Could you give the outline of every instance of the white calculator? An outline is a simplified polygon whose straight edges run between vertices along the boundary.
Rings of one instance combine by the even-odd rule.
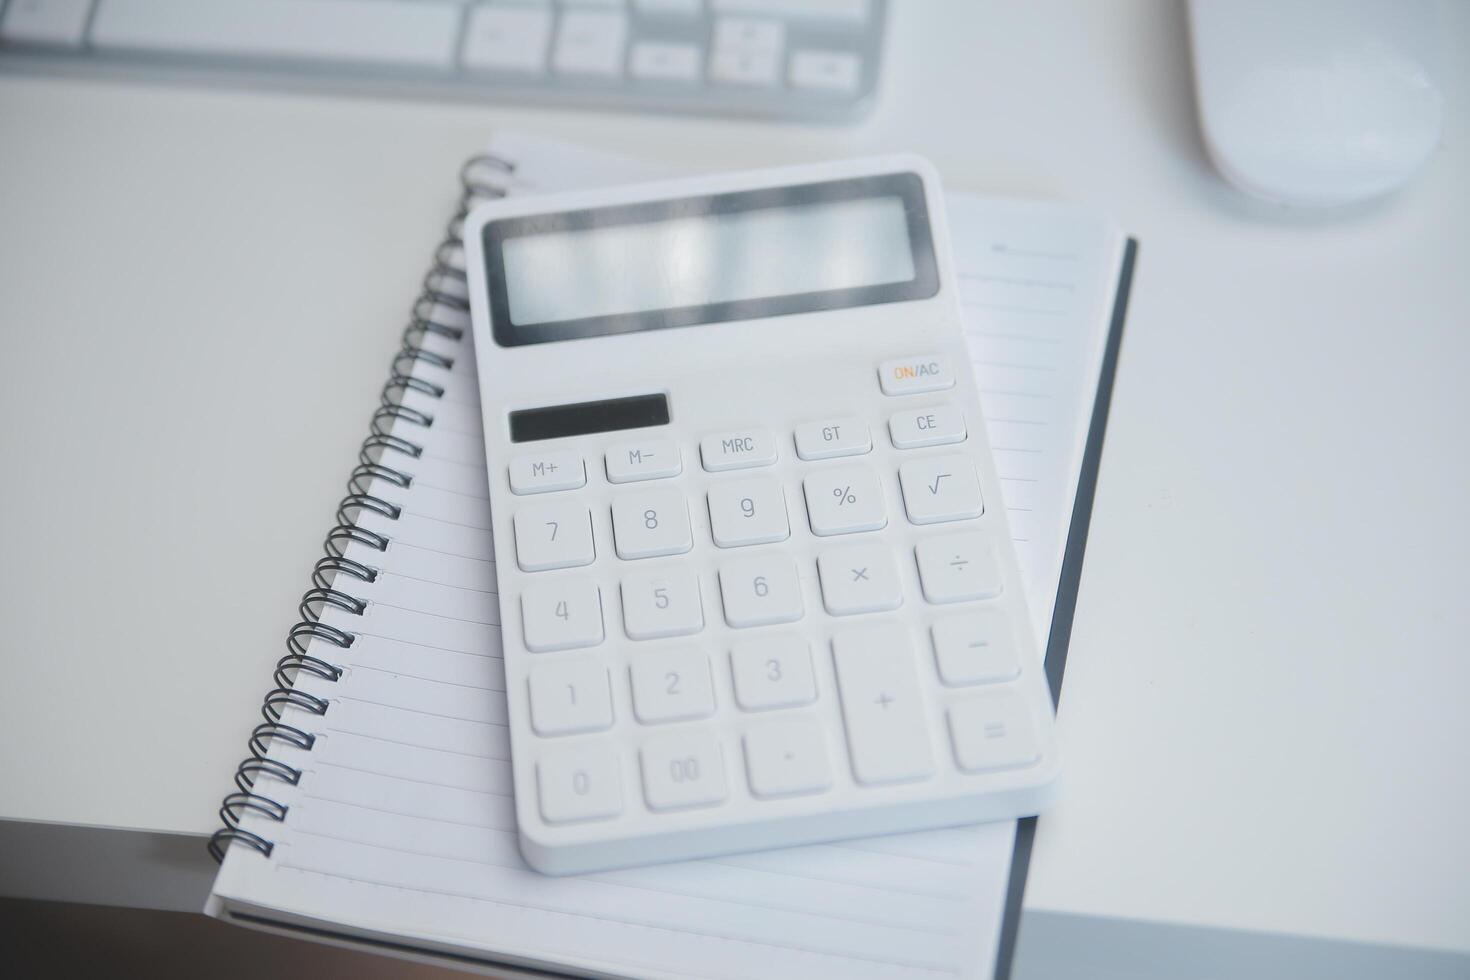
[[[1036,814],[1051,798],[1059,768],[1050,697],[1029,618],[967,352],[939,182],[924,160],[894,157],[491,202],[469,215],[465,238],[493,517],[516,808],[522,852],[535,869],[558,874]]]

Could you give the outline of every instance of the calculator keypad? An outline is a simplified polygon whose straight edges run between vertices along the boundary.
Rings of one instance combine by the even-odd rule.
[[[689,475],[680,444],[661,435],[622,441],[601,450],[607,482],[618,487],[600,516],[577,491],[588,479],[581,454],[555,451],[516,457],[509,466],[516,494],[570,493],[525,500],[512,516],[517,564],[533,576],[519,598],[525,645],[538,656],[527,671],[531,729],[546,742],[535,763],[541,815],[552,824],[614,819],[626,811],[630,790],[613,739],[590,737],[624,717],[638,728],[637,777],[647,809],[660,812],[719,806],[741,777],[751,798],[764,801],[832,791],[842,755],[858,787],[923,782],[945,765],[934,750],[946,751],[950,771],[982,773],[1029,766],[1041,756],[1037,728],[1016,681],[1023,671],[1014,623],[1007,610],[988,604],[1006,585],[991,532],[974,523],[987,509],[973,460],[955,451],[908,452],[958,444],[969,438],[963,413],[949,403],[910,408],[896,399],[897,410],[872,421],[898,454],[874,453],[873,424],[860,417],[836,415],[795,426],[784,437],[758,426],[712,433],[698,443],[699,467]],[[888,361],[879,368],[882,391],[895,396],[946,390],[954,384],[953,369],[944,357]],[[747,720],[737,743],[725,748],[708,720],[730,711]],[[681,555],[716,548],[712,581]],[[920,603],[927,631],[911,632],[909,616],[888,616],[908,603]],[[843,731],[829,732],[821,704],[835,696]],[[618,660],[599,648],[611,627],[625,656]],[[836,690],[824,688],[818,657],[830,659]],[[618,567],[612,581],[585,573],[600,562]],[[815,646],[809,616],[821,617],[824,643]],[[893,519],[914,544],[911,550],[894,542]],[[611,595],[613,626],[605,626],[604,594]],[[818,589],[821,608],[809,609],[805,596]],[[610,517],[611,547],[599,547]]]

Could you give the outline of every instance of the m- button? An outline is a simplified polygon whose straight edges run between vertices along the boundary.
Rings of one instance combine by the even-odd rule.
[[[678,476],[682,470],[681,454],[677,445],[671,440],[651,439],[645,441],[624,443],[609,447],[605,454],[605,467],[609,482],[619,484]]]
[[[955,383],[955,376],[949,359],[941,354],[888,360],[879,366],[879,374],[882,391],[890,396],[920,393],[952,388]]]
[[[719,433],[705,437],[699,445],[704,469],[714,472],[770,465],[776,463],[778,453],[775,441],[768,429],[752,428]]]

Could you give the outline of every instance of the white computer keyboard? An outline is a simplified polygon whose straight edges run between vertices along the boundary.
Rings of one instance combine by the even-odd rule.
[[[531,101],[581,106],[822,119],[851,118],[868,106],[878,77],[886,0],[532,0],[7,0],[0,0],[0,67],[99,71],[121,74]]]
[[[967,356],[937,186],[923,161],[901,157],[501,202],[476,209],[465,230],[495,539],[516,805],[522,849],[534,867],[558,873],[1032,814],[1048,800],[1058,768],[1049,700]]]

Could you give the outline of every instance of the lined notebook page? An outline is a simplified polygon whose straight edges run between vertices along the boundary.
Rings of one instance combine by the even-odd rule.
[[[311,753],[275,745],[271,754],[304,771],[298,787],[264,781],[260,789],[291,807],[285,824],[251,820],[245,825],[277,843],[271,858],[233,847],[216,882],[210,910],[230,909],[517,962],[544,963],[595,973],[669,977],[937,977],[985,975],[992,964],[1009,863],[1013,823],[835,843],[568,878],[546,878],[525,866],[516,845],[493,554],[473,353],[468,335],[461,344],[440,343],[454,368],[418,367],[417,373],[446,390],[442,400],[411,394],[405,403],[435,416],[432,428],[405,427],[401,434],[424,446],[419,459],[391,455],[383,461],[414,475],[410,490],[377,485],[374,492],[403,506],[396,522],[368,514],[360,522],[393,541],[385,553],[355,547],[347,555],[382,571],[372,584],[343,579],[340,586],[370,603],[361,618],[329,611],[323,620],[358,636],[350,649],[313,649],[347,671],[335,685],[303,676],[299,686],[332,702],[324,717],[295,712],[285,719],[318,735]],[[1106,225],[1062,208],[958,198],[950,206],[974,355],[1038,627],[1045,640],[1106,328],[1118,244]],[[648,173],[627,162],[522,137],[497,141],[494,150],[518,163],[512,192],[641,178]]]

